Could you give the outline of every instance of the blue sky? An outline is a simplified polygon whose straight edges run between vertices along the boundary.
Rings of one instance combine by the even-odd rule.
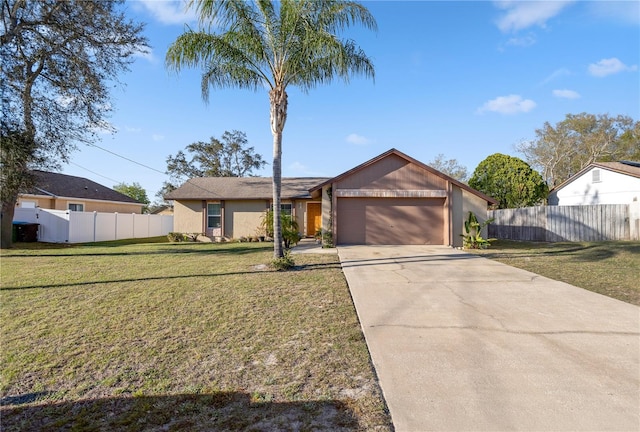
[[[465,165],[471,173],[486,156],[498,152],[518,156],[513,145],[533,138],[546,121],[554,125],[570,113],[625,115],[640,120],[640,1],[499,2],[366,1],[366,5],[379,23],[377,33],[354,28],[344,35],[356,40],[372,59],[376,69],[375,81],[355,76],[348,85],[340,81],[305,93],[289,88],[289,113],[283,140],[283,176],[335,176],[393,147],[427,164],[440,153]],[[235,129],[246,133],[251,146],[269,162],[273,159],[267,91],[228,90],[211,92],[209,105],[201,101],[200,70],[186,70],[177,75],[166,71],[163,60],[168,46],[185,30],[185,23],[196,26],[193,15],[185,14],[179,1],[141,0],[126,2],[127,15],[146,24],[145,32],[153,49],[140,55],[113,94],[114,113],[109,120],[118,132],[102,135],[98,146],[152,168],[146,168],[94,147],[80,145],[63,172],[88,178],[110,187],[119,182],[142,184],[152,202],[165,177],[166,158],[196,141],[204,141]],[[271,176],[271,164],[257,174]]]

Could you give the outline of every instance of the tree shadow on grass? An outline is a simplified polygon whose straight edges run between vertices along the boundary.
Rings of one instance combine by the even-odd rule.
[[[511,248],[507,245],[500,245],[500,250],[489,252],[483,252],[481,255],[486,258],[496,259],[507,258],[521,259],[526,258],[563,257],[567,257],[579,262],[596,262],[615,257],[622,253],[640,254],[640,244],[634,243],[617,242],[613,243],[594,243],[586,244],[574,243],[550,244],[546,243],[538,245],[534,244],[533,248],[525,249],[520,246]]]
[[[129,256],[175,254],[218,255],[243,255],[251,253],[257,253],[269,251],[270,249],[266,247],[251,247],[247,246],[227,247],[213,247],[209,244],[205,243],[177,243],[164,246],[160,249],[157,245],[155,249],[149,251],[95,252],[90,251],[92,246],[83,245],[86,251],[78,252],[78,247],[74,247],[43,249],[43,253],[8,253],[2,256],[3,260],[15,257],[65,257],[88,256]],[[69,251],[67,253],[46,253],[47,250],[57,250],[62,249]]]
[[[270,395],[235,392],[216,392],[207,394],[187,394],[160,396],[118,397],[64,402],[53,402],[41,401],[37,404],[25,406],[4,404],[1,408],[2,428],[3,432],[18,431],[56,431],[63,430],[130,431],[235,430],[252,431],[326,430],[333,431],[360,429],[356,415],[344,402],[337,400],[318,400],[289,402],[269,401]]]

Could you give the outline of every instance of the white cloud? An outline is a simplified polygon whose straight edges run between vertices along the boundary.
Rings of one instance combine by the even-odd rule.
[[[640,2],[634,1],[593,1],[589,2],[586,2],[586,6],[591,14],[599,18],[624,24],[639,25],[640,23]]]
[[[528,99],[524,99],[519,95],[510,95],[506,96],[501,96],[487,102],[476,111],[480,114],[487,112],[497,112],[503,114],[513,114],[530,111],[536,107],[536,103],[532,100]]]
[[[581,97],[581,95],[577,92],[572,90],[564,89],[557,89],[552,91],[553,96],[560,98],[567,99],[577,99]]]
[[[528,28],[536,25],[541,27],[545,27],[547,21],[560,13],[564,8],[574,2],[572,1],[503,1],[493,2],[496,7],[505,11],[505,14],[497,20],[497,26],[503,32],[514,32]]]
[[[614,74],[626,71],[634,71],[638,69],[637,66],[638,65],[628,66],[623,63],[617,58],[610,58],[608,59],[603,59],[596,63],[591,64],[588,66],[588,70],[591,75],[598,77],[603,77]]]
[[[124,126],[126,127],[124,128],[126,132],[137,133],[141,132],[142,129],[140,128],[132,127],[128,126]]]
[[[366,145],[370,143],[371,141],[367,138],[363,136],[359,135],[355,133],[350,133],[346,138],[346,142],[357,145]]]
[[[553,72],[541,82],[541,85],[544,85],[550,82],[565,76],[571,75],[571,73],[568,69],[564,68],[559,68],[561,69],[558,69]]]
[[[177,24],[183,24],[196,21],[197,20],[193,7],[186,13],[185,8],[186,1],[182,0],[161,1],[155,0],[142,0],[133,4],[140,5],[158,21],[164,24],[172,25]]]
[[[165,136],[160,134],[153,134],[152,136],[152,140],[155,141],[160,141],[164,140]]]

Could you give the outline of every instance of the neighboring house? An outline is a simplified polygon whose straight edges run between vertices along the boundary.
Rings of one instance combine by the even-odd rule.
[[[35,208],[91,212],[120,213],[142,213],[144,204],[130,197],[85,178],[56,173],[41,171],[33,171],[35,178],[35,184],[27,193],[19,194],[17,206],[23,208]]]
[[[485,220],[487,207],[497,201],[395,149],[392,149],[334,178],[282,178],[282,209],[295,217],[303,235],[312,236],[318,228],[332,231],[335,244],[427,244],[461,246],[465,219],[470,211],[474,212],[480,221]],[[271,178],[239,178],[227,177],[223,178],[195,178],[166,195],[165,199],[174,200],[174,230],[178,232],[204,232],[209,239],[232,238],[255,235],[262,216],[271,203]]]
[[[152,211],[151,210],[150,214],[163,215],[173,215],[173,206],[169,205],[163,205],[156,208]]]
[[[597,162],[589,165],[551,191],[548,197],[548,205],[585,205],[608,204],[629,204],[635,201],[640,201],[640,162],[622,161],[618,162]]]

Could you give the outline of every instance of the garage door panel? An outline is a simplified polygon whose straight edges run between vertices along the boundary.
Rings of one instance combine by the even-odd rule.
[[[338,203],[338,243],[345,244],[444,244],[444,199],[388,198],[339,198]]]

